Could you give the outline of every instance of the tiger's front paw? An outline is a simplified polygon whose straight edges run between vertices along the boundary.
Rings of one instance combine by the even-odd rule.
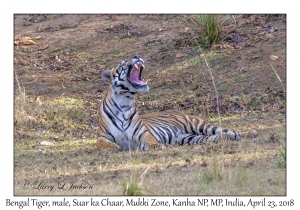
[[[99,138],[96,143],[96,146],[99,151],[106,150],[115,150],[113,149],[118,150],[122,148],[118,145],[107,140],[102,139],[104,138]]]

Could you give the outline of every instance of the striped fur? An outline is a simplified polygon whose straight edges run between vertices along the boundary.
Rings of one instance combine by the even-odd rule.
[[[147,150],[153,148],[163,148],[167,145],[200,144],[212,141],[217,143],[221,132],[231,140],[240,140],[240,136],[236,132],[218,127],[211,126],[201,119],[192,116],[173,114],[139,116],[134,103],[135,94],[149,91],[149,87],[142,79],[142,72],[145,67],[144,62],[141,58],[135,56],[131,61],[125,62],[121,62],[117,68],[110,71],[106,70],[102,72],[102,78],[111,83],[110,86],[102,102],[100,110],[101,114],[99,118],[98,138],[96,145],[98,150],[121,148],[128,150]]]

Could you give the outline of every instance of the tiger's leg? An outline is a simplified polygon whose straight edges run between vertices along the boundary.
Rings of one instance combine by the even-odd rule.
[[[203,133],[211,138],[215,139],[216,137],[214,136],[223,136],[229,138],[231,140],[240,140],[241,138],[239,134],[237,132],[226,129],[222,129],[221,127],[216,127],[208,125],[210,124],[206,124],[201,128],[200,126],[200,132]]]
[[[153,135],[151,135],[148,131],[147,134],[145,137],[145,142],[147,143],[141,143],[140,146],[140,150],[144,150],[161,149],[165,149],[166,147],[165,145],[158,142]]]
[[[213,126],[199,118],[193,117],[195,116],[183,115],[184,116],[178,115],[173,115],[172,117],[177,119],[178,118],[181,122],[185,122],[183,124],[189,126],[182,126],[181,129],[185,129],[186,133],[194,134],[196,133],[200,135],[209,136],[207,140],[208,141],[216,141],[216,139],[225,137],[231,140],[240,140],[241,136],[237,133],[233,131],[216,126]]]
[[[96,143],[96,146],[99,151],[103,150],[114,149],[118,149],[121,147],[116,144],[110,141],[103,137],[99,137]]]
[[[213,142],[217,143],[218,141],[219,136],[218,134],[210,136],[203,135],[191,134],[180,134],[177,138],[177,143],[180,145],[186,144],[191,145],[196,144],[200,144],[209,142]]]

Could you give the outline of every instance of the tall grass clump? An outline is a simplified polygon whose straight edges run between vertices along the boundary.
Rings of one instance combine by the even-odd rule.
[[[223,40],[222,39],[222,29],[224,21],[222,19],[220,15],[213,15],[210,14],[206,15],[194,15],[192,18],[192,22],[194,22],[199,30],[198,38],[197,40],[200,46],[203,47],[207,48],[212,46],[213,44],[218,43]]]
[[[123,185],[123,195],[126,196],[140,196],[144,194],[142,192],[137,181],[131,177],[130,181],[129,181]]]

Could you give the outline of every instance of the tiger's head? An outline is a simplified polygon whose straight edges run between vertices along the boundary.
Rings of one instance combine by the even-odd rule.
[[[122,61],[117,67],[117,68],[110,71],[108,70],[104,70],[101,75],[103,79],[104,79],[112,84],[113,89],[119,89],[123,90],[120,92],[129,92],[133,93],[142,92],[147,92],[149,91],[149,87],[146,82],[142,79],[142,73],[145,67],[144,64],[144,60],[138,56],[135,56],[133,59],[127,62]]]

